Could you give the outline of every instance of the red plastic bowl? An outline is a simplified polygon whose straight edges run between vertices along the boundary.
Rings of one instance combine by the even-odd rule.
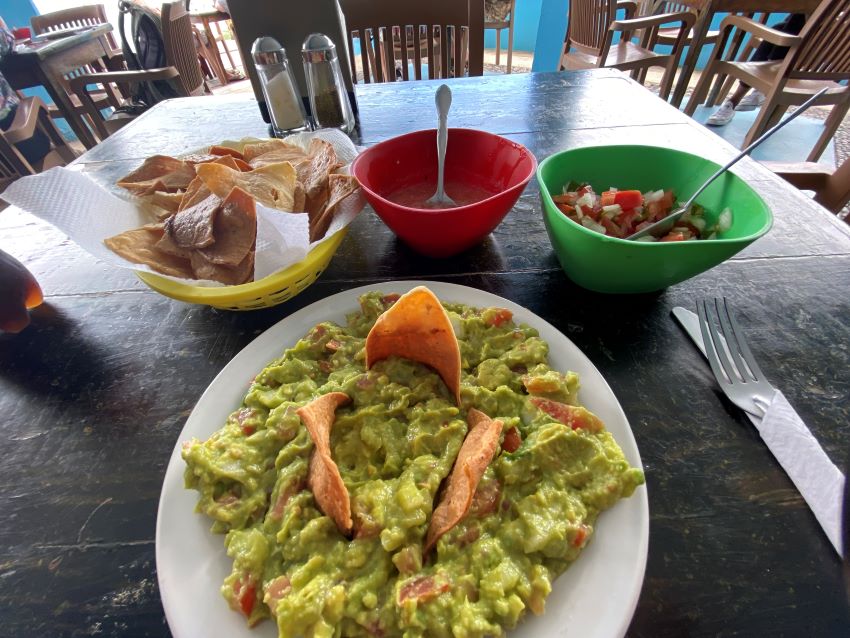
[[[436,129],[423,130],[393,138],[372,146],[358,156],[351,169],[362,187],[366,198],[378,215],[398,237],[418,252],[431,257],[445,257],[457,254],[481,242],[501,221],[513,206],[536,170],[536,159],[524,146],[497,135],[472,129],[450,128],[448,132],[445,172],[446,184],[460,181],[472,187],[480,188],[495,194],[485,199],[468,205],[447,209],[411,208],[386,199],[387,195],[404,188],[422,189],[423,184],[432,185],[430,192],[436,190],[437,170]],[[453,195],[450,186],[446,194]]]

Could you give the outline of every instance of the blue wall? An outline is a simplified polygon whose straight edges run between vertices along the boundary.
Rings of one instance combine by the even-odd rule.
[[[516,14],[514,22],[514,50],[523,51],[534,51],[537,38],[538,23],[542,6],[545,0],[516,0]],[[485,33],[485,48],[495,48],[495,41],[496,31],[487,29]],[[508,32],[504,29],[501,33],[501,42],[503,50],[508,48]]]
[[[0,15],[10,28],[29,26],[31,17],[38,14],[31,0],[4,0],[0,6]]]

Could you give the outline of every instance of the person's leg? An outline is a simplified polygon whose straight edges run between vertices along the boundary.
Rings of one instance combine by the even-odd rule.
[[[766,98],[758,91],[749,92],[751,87],[739,82],[737,89],[707,120],[706,124],[710,126],[722,126],[728,124],[733,119],[735,110],[753,110],[761,105]],[[780,47],[764,41],[756,49],[750,60],[756,62],[784,59],[789,47]],[[805,23],[805,14],[791,14],[777,24],[772,28],[794,35],[799,34]]]

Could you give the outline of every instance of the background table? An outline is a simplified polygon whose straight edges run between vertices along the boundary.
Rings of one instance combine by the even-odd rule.
[[[262,331],[294,311],[338,291],[391,279],[434,279],[473,286],[507,297],[552,323],[585,352],[608,380],[631,422],[645,465],[651,517],[649,558],[641,597],[629,632],[633,636],[846,636],[850,618],[838,558],[802,499],[742,413],[722,397],[706,363],[669,314],[676,304],[693,308],[695,299],[725,294],[736,311],[762,367],[796,407],[833,460],[843,468],[850,457],[850,384],[846,383],[850,360],[850,233],[843,224],[750,159],[735,167],[771,204],[776,217],[774,230],[735,258],[690,281],[655,294],[625,296],[592,294],[573,285],[560,270],[546,237],[536,185],[532,182],[513,210],[483,245],[446,261],[422,258],[403,246],[368,208],[355,222],[327,271],[308,289],[284,305],[249,313],[232,313],[179,303],[151,292],[129,272],[98,263],[50,227],[12,208],[0,214],[0,247],[22,259],[39,277],[48,302],[33,313],[33,324],[19,336],[0,335],[0,443],[4,452],[0,465],[3,560],[0,575],[4,636],[168,636],[155,578],[154,539],[157,504],[166,463],[187,415],[209,382],[236,353]],[[616,71],[598,70],[568,73],[491,76],[453,80],[452,125],[485,128],[527,145],[540,159],[563,148],[600,143],[650,143],[688,150],[722,163],[736,150]],[[254,100],[204,97],[176,100],[159,105],[81,157],[76,166],[109,184],[154,152],[179,153],[228,137],[266,133]],[[358,86],[363,145],[433,124],[433,82]]]
[[[52,40],[42,40],[26,46],[18,46],[13,54],[5,56],[0,63],[0,71],[16,91],[43,85],[80,141],[89,149],[98,142],[76,111],[63,76],[93,63],[98,64],[112,52],[104,36],[112,30],[111,24],[100,24],[61,38]]]

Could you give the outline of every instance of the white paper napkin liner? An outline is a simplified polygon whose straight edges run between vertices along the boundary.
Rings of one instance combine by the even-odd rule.
[[[11,184],[1,196],[5,201],[53,225],[97,259],[114,266],[153,273],[171,280],[195,286],[221,287],[220,281],[185,279],[162,274],[145,265],[133,263],[118,256],[103,244],[102,240],[155,221],[148,206],[140,200],[127,200],[99,185],[83,172],[63,167],[56,167],[42,173],[22,178]],[[254,277],[255,281],[302,261],[311,249],[329,239],[353,220],[366,203],[361,193],[358,197],[349,197],[342,204],[323,239],[310,245],[307,213],[286,213],[257,204],[257,242]],[[333,144],[338,156],[346,165],[340,172],[349,173],[349,163],[357,156],[357,149],[348,137],[340,131],[333,129],[302,133],[288,137],[287,141],[306,148],[311,138],[319,137]]]
[[[843,556],[842,543],[842,508],[845,477],[830,459],[781,391],[777,390],[763,419],[747,413],[767,446],[791,479],[815,515],[838,554]]]

